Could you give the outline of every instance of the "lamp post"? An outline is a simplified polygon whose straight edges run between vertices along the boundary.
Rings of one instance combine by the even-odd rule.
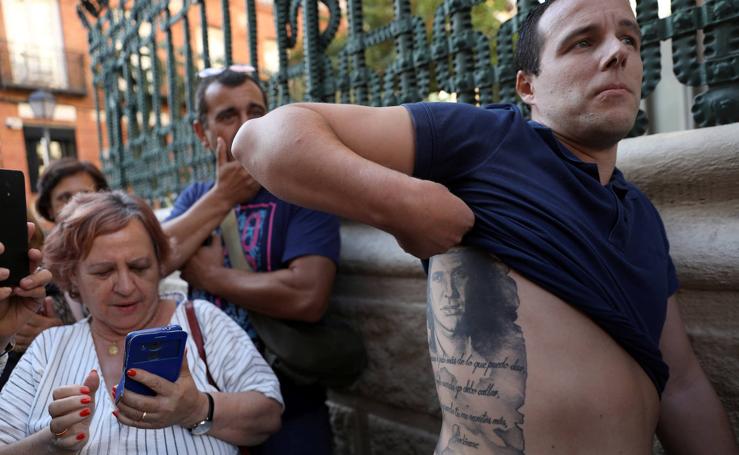
[[[52,119],[56,104],[56,100],[52,94],[43,90],[37,90],[31,93],[28,100],[35,118],[44,119]],[[45,167],[49,164],[51,158],[50,155],[50,136],[48,126],[44,123],[43,130],[44,150],[43,159],[43,163]]]

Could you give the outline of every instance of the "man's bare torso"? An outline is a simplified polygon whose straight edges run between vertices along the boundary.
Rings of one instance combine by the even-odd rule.
[[[523,453],[650,454],[658,414],[659,402],[655,387],[639,365],[600,328],[574,308],[508,268],[494,257],[475,249],[457,248],[431,259],[429,270],[429,338],[430,352],[443,419],[437,454],[519,454]]]

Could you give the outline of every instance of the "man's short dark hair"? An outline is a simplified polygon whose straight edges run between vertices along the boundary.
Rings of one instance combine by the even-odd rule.
[[[544,13],[556,0],[547,0],[543,3],[538,4],[531,9],[522,23],[519,30],[519,38],[515,55],[515,62],[516,70],[536,76],[540,74],[540,56],[544,41],[539,33],[538,26],[540,20]]]
[[[105,177],[101,171],[91,163],[87,161],[79,161],[73,158],[63,158],[51,163],[46,169],[38,181],[37,186],[38,196],[35,203],[37,213],[47,220],[51,222],[55,221],[51,212],[51,195],[54,189],[64,178],[81,173],[86,173],[91,177],[94,182],[96,191],[105,191],[109,190],[109,186]]]
[[[208,107],[205,98],[205,94],[209,86],[216,82],[228,87],[237,87],[249,81],[253,82],[259,89],[262,94],[265,108],[268,108],[268,103],[267,96],[259,81],[249,73],[236,71],[227,68],[218,74],[200,79],[196,92],[196,104],[195,108],[197,113],[197,119],[204,128],[207,124]]]

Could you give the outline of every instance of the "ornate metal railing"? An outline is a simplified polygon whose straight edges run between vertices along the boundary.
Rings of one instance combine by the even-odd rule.
[[[87,90],[85,75],[87,70],[84,60],[84,54],[51,45],[43,47],[21,43],[0,40],[0,89],[22,89],[27,90],[44,89],[72,95],[85,95]]]
[[[513,55],[520,17],[538,0],[517,0],[519,14],[501,24],[495,36],[488,36],[472,27],[473,9],[485,0],[440,0],[429,30],[424,18],[414,14],[409,0],[393,0],[394,18],[387,25],[365,31],[362,0],[347,0],[345,28],[338,0],[320,0],[329,14],[319,16],[319,2],[308,0],[276,0],[273,5],[280,69],[266,81],[271,107],[295,101],[333,101],[372,105],[389,105],[426,99],[430,93],[443,90],[465,103],[515,102]],[[245,0],[248,36],[245,43],[233,43],[231,5],[228,0],[182,0],[175,11],[169,1],[131,0],[112,5],[105,1],[82,0],[77,10],[88,31],[94,79],[96,103],[104,109],[104,119],[98,116],[103,168],[114,186],[129,188],[156,203],[167,203],[188,182],[212,176],[213,157],[203,150],[191,131],[196,66],[211,66],[208,26],[212,14],[223,20],[224,65],[233,64],[233,46],[248,46],[251,64],[259,70],[257,34],[257,9],[254,0]],[[700,89],[691,109],[696,124],[701,127],[739,121],[739,0],[707,0],[700,7],[690,0],[672,0],[672,15],[659,19],[657,0],[644,0],[637,3],[637,18],[642,28],[644,71],[642,98],[651,94],[661,79],[660,43],[671,38],[674,72],[680,83]],[[396,56],[382,71],[371,68],[367,61],[368,50],[391,42]],[[346,36],[345,45],[331,56],[327,50],[340,29]],[[195,56],[191,22],[199,23],[202,53]],[[644,134],[649,123],[645,113],[641,111],[632,134]],[[289,58],[302,52],[302,60],[292,63]],[[103,142],[103,122],[107,141]]]

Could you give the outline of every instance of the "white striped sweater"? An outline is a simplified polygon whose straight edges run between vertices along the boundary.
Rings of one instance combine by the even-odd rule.
[[[55,388],[70,384],[81,384],[88,373],[94,368],[101,372],[89,327],[88,318],[71,325],[51,328],[45,331],[35,339],[14,370],[0,396],[0,444],[10,444],[41,430],[47,430],[51,419],[47,410]],[[246,333],[222,311],[207,301],[194,300],[194,305],[203,336],[209,367],[215,381],[224,392],[256,391],[283,403],[277,378],[256,349]],[[93,414],[88,442],[80,454],[198,454],[229,455],[238,453],[237,447],[211,436],[193,436],[185,427],[173,426],[157,430],[144,430],[120,424],[112,414],[115,408],[108,390],[113,386],[105,384],[101,374],[101,383],[95,397],[96,408]],[[189,366],[198,389],[202,391],[216,391],[208,382],[203,361],[199,358],[197,348],[191,336],[187,340]],[[178,305],[171,321],[190,333],[184,305],[178,304],[185,299],[183,295],[177,295]]]

